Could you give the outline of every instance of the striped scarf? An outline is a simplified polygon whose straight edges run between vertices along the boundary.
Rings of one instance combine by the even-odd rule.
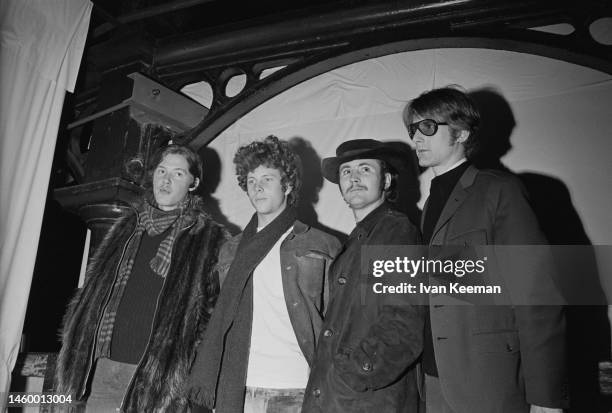
[[[196,197],[188,196],[179,207],[171,211],[163,211],[158,209],[147,200],[139,212],[137,225],[125,248],[125,252],[120,262],[116,281],[113,286],[111,296],[105,309],[98,332],[95,357],[110,357],[110,347],[117,311],[126,287],[138,250],[143,233],[146,231],[149,236],[155,236],[163,233],[172,227],[168,235],[160,244],[155,256],[150,262],[151,270],[165,279],[170,267],[173,245],[180,230],[189,227],[195,219],[194,214],[191,213],[196,202]]]

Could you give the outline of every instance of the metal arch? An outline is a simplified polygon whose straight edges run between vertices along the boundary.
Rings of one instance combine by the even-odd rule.
[[[521,30],[503,32],[506,36],[474,32],[474,36],[465,33],[461,36],[431,37],[374,44],[362,44],[363,47],[355,49],[355,45],[346,45],[325,50],[297,60],[278,71],[263,79],[259,79],[260,70],[255,71],[252,66],[246,70],[242,64],[240,71],[247,73],[247,83],[242,91],[234,97],[217,99],[207,116],[193,130],[182,136],[182,141],[197,149],[208,144],[230,125],[256,107],[273,97],[304,81],[331,70],[356,62],[402,52],[441,48],[479,48],[514,51],[556,59],[598,70],[612,75],[612,47],[592,45],[590,54],[581,51],[582,41],[573,41],[571,36],[564,36]],[[215,93],[221,89],[217,85],[212,87]]]

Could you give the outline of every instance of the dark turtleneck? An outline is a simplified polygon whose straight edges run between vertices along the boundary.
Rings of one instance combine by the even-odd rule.
[[[470,163],[466,161],[458,166],[432,179],[431,183],[430,194],[427,203],[427,209],[424,217],[423,230],[423,238],[425,243],[429,244],[437,222],[446,203],[452,191],[465,171],[469,167]]]

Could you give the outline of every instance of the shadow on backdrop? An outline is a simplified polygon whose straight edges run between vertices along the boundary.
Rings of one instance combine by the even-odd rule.
[[[321,159],[309,141],[301,137],[292,137],[288,142],[290,147],[294,153],[298,155],[302,164],[302,186],[300,190],[300,194],[298,206],[298,219],[307,224],[337,237],[343,244],[349,236],[342,232],[321,223],[318,219],[318,215],[315,208],[319,201],[319,193],[323,185],[323,178],[321,170]]]
[[[569,363],[571,412],[577,413],[590,412],[607,412],[612,403],[599,393],[598,362],[610,359],[610,325],[605,304],[591,306],[568,306],[566,310]],[[521,180],[527,191],[531,205],[539,222],[541,228],[551,245],[592,245],[572,201],[569,190],[565,184],[557,178],[533,172],[514,174]],[[469,93],[481,112],[482,120],[478,133],[479,143],[477,155],[472,158],[472,162],[479,168],[491,168],[514,173],[501,162],[501,158],[511,150],[510,138],[516,124],[514,116],[509,104],[499,91],[493,88],[482,88]],[[599,280],[596,259],[593,253],[582,264],[585,270],[572,279],[566,277],[556,281],[564,296],[570,297],[576,289],[588,292],[594,303],[607,303]],[[554,257],[558,264],[567,257]]]
[[[400,141],[385,142],[403,159],[403,168],[398,171],[397,194],[397,199],[394,206],[401,212],[407,215],[412,223],[418,228],[420,228],[420,222],[421,212],[417,205],[421,196],[419,178],[420,172],[416,155],[413,149],[407,143]]]
[[[233,235],[240,233],[241,229],[238,225],[231,223],[228,219],[222,212],[220,208],[219,200],[212,195],[216,190],[220,182],[221,166],[221,161],[219,156],[214,149],[207,147],[203,147],[198,151],[203,163],[203,178],[201,183],[195,191],[197,195],[201,196],[204,202],[204,208],[212,217],[217,222],[223,225]]]
[[[324,179],[321,172],[321,159],[312,146],[310,142],[301,137],[293,137],[289,141],[292,150],[300,157],[304,173],[300,197],[300,204],[298,208],[298,215],[302,221],[314,227],[328,232],[337,237],[343,242],[347,239],[347,235],[334,229],[321,224],[318,220],[318,216],[314,207],[319,202],[319,193],[322,187]],[[415,226],[419,227],[420,211],[417,206],[420,196],[420,189],[418,177],[418,167],[415,154],[411,147],[403,141],[387,142],[405,161],[402,170],[398,171],[397,196],[394,207],[408,216]]]

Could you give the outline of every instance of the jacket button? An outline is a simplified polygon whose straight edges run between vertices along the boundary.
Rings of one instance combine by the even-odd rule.
[[[364,362],[362,366],[362,370],[366,371],[366,372],[371,370],[372,368],[372,367],[371,363],[367,362]]]
[[[299,304],[299,302],[295,301],[297,302],[293,302],[292,305],[293,307],[297,307]]]
[[[320,396],[321,392],[322,391],[318,388],[314,388],[312,392],[313,396],[318,398]]]
[[[345,277],[341,276],[337,279],[338,284],[342,285],[346,284],[347,280]]]
[[[324,337],[331,337],[333,335],[333,331],[329,329],[325,329],[323,333]]]
[[[287,269],[288,271],[292,269],[292,267],[293,266],[289,265],[285,267],[286,271]]]
[[[508,352],[512,352],[514,350],[513,346],[509,343],[506,344],[506,349]]]

